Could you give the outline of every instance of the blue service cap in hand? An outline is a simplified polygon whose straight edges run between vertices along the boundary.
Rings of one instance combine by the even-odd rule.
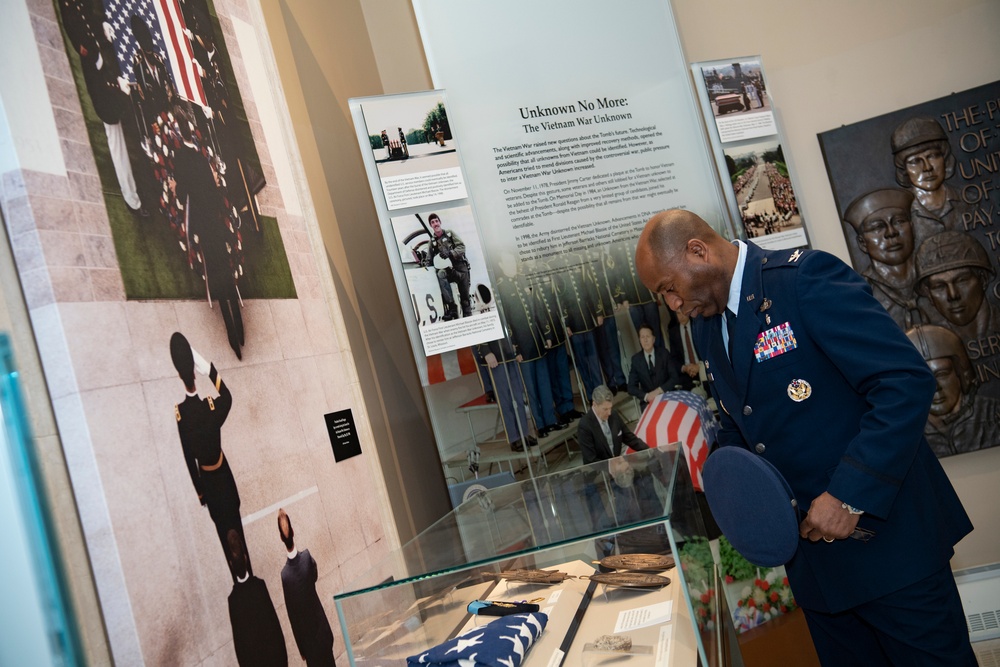
[[[799,517],[794,496],[788,483],[776,468],[764,458],[738,446],[725,446],[712,453],[704,464],[703,479],[705,494],[714,519],[730,543],[752,564],[762,567],[775,567],[787,563],[795,553],[799,538]]]

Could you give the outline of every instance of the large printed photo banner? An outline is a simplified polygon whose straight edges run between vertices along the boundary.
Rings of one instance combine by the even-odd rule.
[[[336,459],[322,415],[362,411],[346,378],[352,375],[340,349],[322,277],[327,268],[312,251],[316,222],[303,213],[304,183],[294,177],[284,107],[269,78],[270,52],[244,11],[235,17],[209,0],[56,0],[37,12],[61,33],[65,54],[43,58],[52,102],[67,166],[70,215],[50,216],[41,208],[34,221],[45,244],[59,245],[36,260],[58,270],[64,257],[82,257],[78,274],[95,267],[104,288],[76,299],[56,293],[59,322],[70,352],[45,373],[75,378],[73,393],[54,404],[67,457],[112,653],[117,664],[282,664],[301,655],[317,665],[334,663],[333,591],[344,583],[340,568],[349,559],[378,560],[386,549],[381,520],[370,513],[380,502],[365,456]],[[17,258],[26,293],[41,272],[26,270]],[[61,205],[59,192],[29,192],[32,196]],[[43,357],[56,333],[38,338]]]
[[[1000,81],[825,132],[819,137],[852,262],[870,284],[875,295],[918,348],[939,380],[925,433],[936,454],[941,457],[1000,445],[1000,280],[1000,237],[995,230],[1000,208],[1000,133]]]

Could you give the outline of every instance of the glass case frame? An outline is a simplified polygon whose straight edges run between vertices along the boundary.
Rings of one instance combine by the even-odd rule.
[[[334,597],[348,657],[353,665],[395,665],[488,620],[469,615],[466,605],[476,599],[535,600],[551,620],[522,665],[584,664],[583,649],[598,634],[612,634],[620,613],[672,600],[671,621],[632,632],[635,643],[654,645],[649,664],[692,665],[739,664],[731,618],[719,587],[717,567],[710,561],[692,562],[694,552],[709,554],[705,527],[683,455],[672,445],[605,460],[478,492]],[[607,570],[598,563],[606,555],[638,553],[666,554],[682,565],[662,572],[672,583],[660,589],[631,589],[609,586],[588,586],[585,576]],[[573,576],[555,585],[510,581],[499,573],[520,569],[556,570]]]

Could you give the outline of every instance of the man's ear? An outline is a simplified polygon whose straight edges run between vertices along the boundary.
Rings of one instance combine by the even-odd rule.
[[[687,253],[693,255],[702,260],[706,258],[708,253],[708,249],[705,243],[699,239],[690,239],[687,243],[686,249]]]
[[[862,234],[858,234],[856,238],[858,246],[861,251],[862,252],[867,255],[869,254],[867,247],[867,241]]]

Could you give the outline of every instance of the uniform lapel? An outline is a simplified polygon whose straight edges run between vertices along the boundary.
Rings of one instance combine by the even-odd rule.
[[[762,268],[766,257],[764,252],[752,243],[747,243],[747,255],[741,291],[741,296],[733,349],[733,366],[737,385],[737,392],[740,396],[741,402],[745,402],[748,378],[753,366],[754,348],[757,337],[761,331],[762,315],[759,310],[764,298],[762,286]]]

